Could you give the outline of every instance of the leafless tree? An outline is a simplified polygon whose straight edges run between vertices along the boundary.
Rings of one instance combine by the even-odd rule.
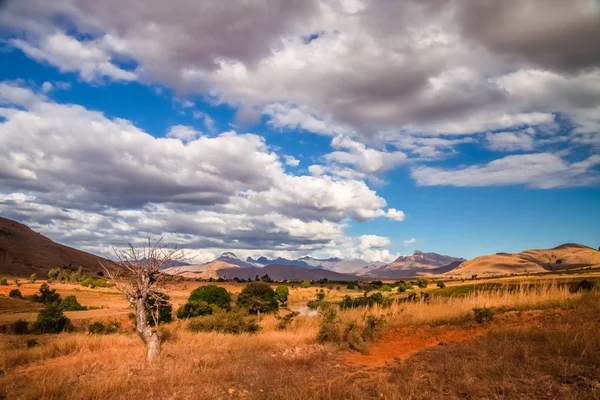
[[[117,259],[113,267],[107,267],[101,264],[109,278],[126,297],[129,302],[135,309],[137,333],[146,345],[146,360],[151,363],[161,352],[161,339],[157,329],[159,318],[159,309],[166,301],[163,293],[158,290],[170,276],[177,274],[178,270],[174,265],[185,260],[186,256],[182,250],[162,243],[162,238],[154,242],[149,238],[143,246],[136,247],[129,243],[125,249],[113,249]],[[153,321],[148,321],[148,314],[152,317]],[[169,273],[165,273],[164,268],[169,268]]]

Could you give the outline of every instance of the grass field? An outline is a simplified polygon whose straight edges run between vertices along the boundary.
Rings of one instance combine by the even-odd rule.
[[[395,303],[388,307],[359,308],[337,311],[338,324],[343,331],[353,321],[364,321],[367,316],[383,316],[387,322],[385,331],[369,344],[366,354],[351,351],[343,340],[338,343],[321,343],[317,341],[321,317],[298,316],[286,331],[275,330],[277,321],[272,314],[262,317],[260,333],[235,335],[189,332],[186,321],[177,321],[160,327],[166,339],[161,357],[155,365],[144,363],[144,345],[126,324],[120,333],[100,336],[79,332],[50,335],[0,335],[0,395],[12,399],[132,399],[159,398],[180,399],[195,398],[218,399],[337,399],[526,398],[591,399],[600,397],[600,297],[597,292],[573,293],[560,280],[535,280],[480,286],[466,285],[443,289],[430,288],[431,297],[426,301]],[[101,308],[66,314],[80,327],[93,320],[126,320],[130,310],[119,292],[112,288],[90,289],[70,284],[51,285],[63,296],[75,294],[82,305]],[[0,297],[0,324],[24,317],[34,320],[36,309],[14,308],[17,301],[24,307],[36,307],[34,303]],[[198,282],[187,282],[166,288],[175,306],[185,301]],[[313,299],[320,287],[290,289],[289,303],[302,303]],[[496,311],[492,321],[480,324],[473,321],[473,307],[490,307]],[[362,291],[323,288],[328,301],[338,301],[345,295],[362,296]],[[24,294],[32,294],[40,287],[39,282],[19,287]],[[239,293],[244,284],[223,284],[231,293]],[[3,293],[16,286],[0,287]]]

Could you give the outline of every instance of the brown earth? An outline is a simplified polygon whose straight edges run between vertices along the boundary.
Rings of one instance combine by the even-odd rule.
[[[447,273],[446,276],[457,277],[469,277],[473,275],[483,276],[488,275],[496,275],[534,273],[565,270],[600,266],[600,251],[589,247],[577,244],[565,244],[551,249],[541,249],[527,250],[516,254],[498,253],[493,255],[477,257],[461,264],[455,269]]]
[[[0,274],[15,277],[26,277],[35,272],[41,277],[45,277],[48,271],[53,268],[60,267],[75,270],[81,266],[85,272],[94,273],[102,269],[99,262],[110,268],[113,265],[111,261],[95,255],[66,246],[57,243],[24,225],[12,220],[0,217]]]

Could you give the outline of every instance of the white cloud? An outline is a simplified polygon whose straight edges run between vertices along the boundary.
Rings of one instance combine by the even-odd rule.
[[[171,127],[167,133],[166,137],[180,139],[186,142],[193,141],[201,136],[201,132],[198,131],[191,127],[182,125],[176,125]]]
[[[384,217],[400,220],[404,213],[391,208],[386,210],[387,202],[362,181],[329,176],[305,176],[286,173],[281,158],[272,151],[260,135],[225,132],[214,137],[198,136],[193,127],[173,126],[165,139],[153,137],[125,120],[108,118],[101,113],[71,104],[58,104],[15,84],[0,83],[0,101],[9,107],[0,108],[4,120],[0,121],[0,184],[7,195],[0,200],[0,211],[5,216],[23,221],[52,235],[54,239],[70,244],[92,247],[116,245],[137,238],[169,232],[168,239],[194,249],[252,249],[306,252],[334,246],[345,238],[343,231],[350,219],[360,221]]]
[[[391,243],[390,239],[386,237],[383,237],[375,235],[363,235],[359,237],[359,248],[364,251],[374,248],[380,248],[389,247]]]
[[[402,245],[405,247],[408,247],[416,243],[416,239],[414,238],[410,238],[410,239],[402,241]]]
[[[324,157],[328,162],[349,165],[353,167],[357,170],[366,174],[378,174],[396,167],[406,162],[407,158],[403,152],[397,151],[390,152],[368,148],[363,144],[353,140],[345,136],[337,136],[332,139],[332,147],[346,151],[337,151],[328,154]]]
[[[130,81],[138,79],[135,73],[120,68],[112,62],[111,57],[102,40],[95,40],[82,42],[63,33],[57,32],[41,39],[39,44],[35,45],[20,39],[14,39],[11,43],[32,58],[38,61],[47,62],[55,66],[62,72],[78,72],[83,80],[90,82],[106,77],[119,81]]]
[[[286,155],[282,158],[284,158],[285,162],[286,165],[295,167],[299,166],[300,162],[299,160],[294,157],[290,155]]]
[[[45,81],[42,85],[42,92],[47,93],[53,90],[53,86],[52,83]]]
[[[386,214],[387,218],[400,222],[404,220],[405,218],[405,214],[403,211],[394,209],[395,208],[389,208]]]
[[[490,149],[496,151],[509,151],[532,150],[535,148],[534,135],[535,131],[531,128],[519,131],[510,132],[486,133],[487,147]]]
[[[600,164],[600,156],[595,155],[579,162],[570,163],[555,154],[545,153],[513,155],[492,161],[486,165],[472,166],[455,169],[445,169],[420,166],[411,169],[411,175],[420,186],[474,186],[524,185],[544,189],[560,187],[593,185],[600,183],[600,177],[592,171],[593,167]]]

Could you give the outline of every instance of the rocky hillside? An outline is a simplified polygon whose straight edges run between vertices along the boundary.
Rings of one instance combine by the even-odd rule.
[[[393,262],[371,270],[361,275],[365,277],[390,278],[396,278],[412,276],[421,276],[436,275],[448,272],[462,263],[465,259],[429,252],[426,253],[415,249],[413,255],[399,257]]]

